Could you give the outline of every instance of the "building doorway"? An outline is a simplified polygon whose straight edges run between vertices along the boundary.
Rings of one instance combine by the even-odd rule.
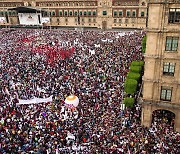
[[[165,128],[167,128],[174,129],[174,125],[175,115],[173,112],[166,110],[155,110],[154,112],[153,110],[152,117],[152,126],[160,127],[160,129]]]
[[[102,21],[102,29],[105,30],[107,29],[107,21]]]

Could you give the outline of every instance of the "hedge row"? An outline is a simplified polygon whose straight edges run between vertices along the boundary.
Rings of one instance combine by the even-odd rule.
[[[134,94],[136,91],[138,83],[136,80],[132,79],[127,79],[125,82],[124,89],[127,94]]]
[[[131,66],[143,66],[144,65],[144,61],[132,61]]]
[[[123,104],[124,103],[126,107],[132,108],[134,104],[135,100],[134,98],[127,97],[123,100]]]
[[[146,43],[147,37],[145,36],[142,40],[142,52],[145,53],[146,49]]]
[[[139,73],[129,72],[127,76],[128,79],[133,79],[137,81],[139,81],[139,80],[141,76]]]
[[[133,61],[130,66],[130,71],[127,75],[126,80],[124,86],[124,90],[127,94],[132,95],[137,92],[137,87],[141,77],[141,73],[143,68],[144,62],[142,61]],[[126,97],[125,99],[124,97],[123,103],[124,103],[126,107],[132,108],[134,104],[135,99],[130,97]]]
[[[130,72],[139,73],[141,73],[142,69],[142,66],[130,66]]]

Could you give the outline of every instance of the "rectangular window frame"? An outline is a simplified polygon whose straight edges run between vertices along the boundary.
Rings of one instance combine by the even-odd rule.
[[[59,11],[59,16],[63,16],[63,12],[61,11]]]
[[[96,16],[96,11],[93,11],[93,16]]]
[[[123,15],[123,11],[119,11],[119,17],[122,17]]]
[[[136,17],[136,11],[132,11],[132,17]]]
[[[69,16],[73,16],[73,11],[69,11]]]
[[[107,11],[103,11],[102,13],[104,17],[105,16],[107,15]]]
[[[74,11],[74,15],[77,16],[78,16],[78,11]]]
[[[169,11],[168,23],[171,24],[178,24],[179,23],[180,25],[180,8],[170,8]]]
[[[68,11],[64,11],[64,16],[68,16]]]
[[[117,17],[117,11],[114,11],[113,14],[114,17]]]
[[[167,36],[166,38],[165,51],[167,51],[176,52],[178,49],[179,37]]]
[[[160,100],[167,101],[171,101],[172,97],[172,92],[173,88],[171,87],[167,87],[161,86],[161,89]]]
[[[52,11],[51,14],[52,16],[56,16],[56,12],[54,11]]]
[[[175,63],[165,62],[163,64],[163,75],[174,76],[175,70],[176,63],[175,65]]]
[[[141,17],[144,17],[145,15],[144,11],[141,11]]]
[[[126,17],[130,17],[130,11],[128,9],[126,12]]]
[[[85,10],[83,14],[85,17],[87,14],[87,12]]]
[[[88,16],[91,16],[92,12],[91,14],[91,11],[88,11]]]

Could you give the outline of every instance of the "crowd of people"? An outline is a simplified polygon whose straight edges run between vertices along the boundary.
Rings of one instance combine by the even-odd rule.
[[[168,123],[166,127],[162,124],[157,124],[159,118],[155,118],[151,128],[146,128],[140,125],[141,106],[137,103],[134,108],[122,110],[121,106],[124,95],[124,82],[129,69],[130,63],[134,60],[142,60],[141,41],[145,34],[143,31],[120,32],[112,31],[103,32],[101,31],[55,30],[21,29],[6,30],[2,28],[0,31],[0,153],[101,153],[178,153],[180,141],[179,133],[173,131],[173,127]],[[35,104],[17,105],[20,98],[26,100],[36,98],[45,98],[53,96],[53,101],[44,103]],[[77,108],[72,110],[66,107],[64,103],[65,98],[71,94],[75,95],[79,98],[80,102]],[[46,49],[53,49],[53,53],[60,49],[67,52],[73,50],[70,55],[66,56],[59,55],[58,59],[51,58],[51,63],[49,63],[50,51]]]

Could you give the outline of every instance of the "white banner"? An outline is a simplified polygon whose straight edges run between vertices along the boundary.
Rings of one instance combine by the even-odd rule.
[[[42,23],[50,23],[50,18],[48,17],[42,17]]]
[[[0,23],[5,23],[6,21],[5,17],[0,17]]]
[[[27,100],[25,100],[19,99],[19,103],[17,103],[17,105],[30,104],[36,104],[41,103],[52,102],[52,97],[54,96],[51,96],[47,98],[35,98]]]

